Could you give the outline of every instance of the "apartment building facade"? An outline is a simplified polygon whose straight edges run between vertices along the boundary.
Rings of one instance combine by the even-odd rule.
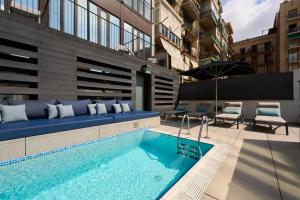
[[[282,72],[286,72],[294,70],[300,68],[300,4],[300,0],[291,0],[289,1],[285,1],[280,4],[280,7],[278,12],[275,16],[274,24],[273,28],[269,29],[269,34],[258,37],[252,38],[234,43],[233,46],[235,57],[234,55],[235,60],[245,60],[251,64],[257,67],[257,73]],[[252,46],[260,48],[261,53],[257,53],[265,56],[254,56]],[[246,54],[249,50],[251,53]]]
[[[276,17],[277,23],[277,28],[278,40],[277,38],[278,46],[278,54],[280,66],[280,72],[292,71],[292,70],[300,68],[300,0],[294,0],[292,1],[286,1],[280,4],[280,9]]]
[[[257,73],[267,73],[276,72],[278,71],[277,52],[276,53],[277,47],[277,35],[278,34],[274,33],[273,34],[269,34],[241,41],[234,43],[233,47],[234,54],[233,59],[237,61],[243,61],[247,62],[254,67],[255,67]]]
[[[163,66],[176,71],[185,71],[216,60],[228,60],[230,56],[231,51],[229,51],[233,32],[231,24],[224,21],[221,16],[222,12],[222,6],[220,0],[202,0],[198,1],[194,0],[155,0],[155,37],[156,49],[155,54],[158,59],[158,62]]]
[[[126,0],[122,1],[114,0],[51,0],[47,1],[39,0],[0,0],[0,58],[1,62],[0,77],[0,92],[1,102],[10,99],[38,99],[42,100],[57,99],[93,99],[106,98],[131,99],[139,105],[138,109],[162,111],[173,108],[175,104],[180,81],[178,74],[165,68],[159,66],[149,61],[154,55],[154,49],[153,4],[152,0]]]
[[[200,10],[198,2],[194,0],[182,0],[178,1],[170,0],[155,0],[155,9],[154,13],[155,17],[155,39],[156,49],[155,54],[158,59],[160,65],[164,66],[171,70],[179,71],[185,71],[198,66],[199,38],[199,26]]]

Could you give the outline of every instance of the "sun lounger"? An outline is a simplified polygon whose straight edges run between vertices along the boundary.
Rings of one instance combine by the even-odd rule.
[[[280,103],[278,102],[261,102],[257,104],[255,120],[254,118],[253,123],[253,129],[255,132],[255,127],[257,123],[273,125],[278,125],[280,126],[285,125],[286,129],[286,135],[288,135],[288,125],[287,121],[282,118],[281,115]]]
[[[188,113],[188,109],[187,108],[188,104],[186,103],[179,102],[176,107],[175,110],[172,110],[163,112],[163,120],[167,119],[166,118],[166,115],[170,115],[168,116],[175,115],[177,117],[181,115],[183,115],[187,113]]]
[[[239,128],[239,124],[242,119],[242,102],[226,102],[225,101],[224,106],[222,113],[216,115],[215,118],[215,122],[214,120],[215,126],[218,119],[227,120],[231,120],[237,123],[237,129]]]

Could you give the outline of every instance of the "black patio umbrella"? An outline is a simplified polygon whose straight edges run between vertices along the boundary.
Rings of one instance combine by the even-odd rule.
[[[181,73],[181,75],[185,76],[189,76],[197,79],[200,80],[215,79],[215,83],[216,100],[215,98],[216,106],[216,114],[217,114],[218,92],[218,78],[223,77],[238,75],[250,74],[255,73],[255,69],[246,62],[238,61],[217,61],[189,70]]]

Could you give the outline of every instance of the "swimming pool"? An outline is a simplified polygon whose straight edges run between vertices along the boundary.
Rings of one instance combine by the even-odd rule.
[[[41,199],[45,200],[50,199],[94,199],[123,200],[158,199],[188,171],[197,161],[177,154],[176,143],[176,137],[158,133],[147,130],[139,130],[106,138],[80,145],[76,145],[70,148],[43,154],[32,158],[26,158],[19,162],[8,164],[4,164],[0,169],[0,199]],[[209,151],[213,146],[209,144],[201,143],[201,148],[203,155]],[[187,140],[183,141],[188,144],[196,144],[196,141]]]

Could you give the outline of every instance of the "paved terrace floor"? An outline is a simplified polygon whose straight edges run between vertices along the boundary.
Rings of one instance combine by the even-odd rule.
[[[204,200],[261,200],[300,200],[300,131],[299,127],[290,127],[289,136],[286,136],[284,126],[274,130],[270,130],[269,126],[258,126],[256,132],[252,132],[252,126],[245,122],[238,131],[234,125],[219,122],[218,126],[209,126],[209,139],[202,138],[203,143],[211,141],[230,145],[230,152],[213,179],[202,198]],[[161,123],[163,124],[157,130],[166,131],[177,135],[181,121],[179,120],[168,120]],[[196,137],[199,131],[199,127],[196,120],[191,123],[191,135],[188,137]]]

